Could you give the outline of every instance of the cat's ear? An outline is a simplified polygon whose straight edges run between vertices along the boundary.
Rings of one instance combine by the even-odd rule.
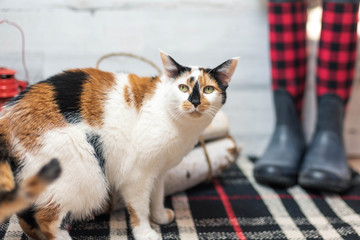
[[[170,78],[174,78],[178,76],[182,73],[186,71],[190,70],[190,69],[179,64],[171,57],[169,55],[162,51],[160,51],[160,54],[163,65],[165,70],[165,74]]]
[[[214,76],[216,80],[220,81],[223,86],[227,86],[231,80],[231,78],[236,68],[238,61],[239,57],[237,57],[228,60],[216,67],[212,69],[211,69],[209,73]]]

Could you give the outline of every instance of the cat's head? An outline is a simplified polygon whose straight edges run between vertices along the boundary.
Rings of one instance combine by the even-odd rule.
[[[231,78],[237,66],[238,58],[229,59],[215,68],[193,67],[182,66],[166,53],[162,52],[160,53],[164,68],[164,74],[169,82],[171,83],[167,97],[173,118],[186,117],[193,119],[212,118],[226,101],[226,90],[231,80]]]

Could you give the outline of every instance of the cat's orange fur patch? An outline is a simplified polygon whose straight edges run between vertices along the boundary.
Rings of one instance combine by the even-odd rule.
[[[215,79],[212,78],[211,75],[207,74],[206,72],[202,70],[201,73],[199,80],[199,82],[200,86],[204,87],[209,85],[214,87],[214,89],[221,93],[222,92],[218,84]]]
[[[39,178],[35,176],[27,180],[23,183],[21,185],[18,191],[24,193],[18,194],[17,192],[15,193],[7,193],[10,194],[15,194],[15,196],[13,197],[7,197],[2,200],[0,204],[0,223],[5,219],[10,216],[14,213],[21,211],[28,207],[31,203],[31,201],[39,195],[45,188],[44,183],[43,185],[40,179],[39,181]]]
[[[203,95],[205,94],[201,94],[200,100],[201,98],[201,104],[197,107],[200,112],[203,112],[209,109],[211,105],[207,98]]]
[[[182,103],[182,107],[185,111],[189,111],[193,109],[193,104],[189,101],[187,100]],[[201,113],[197,111],[192,111],[194,112],[189,113],[191,117],[196,118],[198,118],[202,116],[202,114]],[[201,104],[197,107],[199,108]]]
[[[137,215],[135,209],[129,204],[127,204],[128,214],[129,212],[130,221],[131,225],[133,228],[139,226],[140,224],[140,220]]]
[[[13,213],[18,212],[25,209],[27,206],[28,208],[29,203],[26,198],[19,197],[18,196],[13,199],[13,198],[4,198],[0,204],[0,223],[1,223],[12,215]]]
[[[155,93],[156,85],[160,80],[159,76],[154,78],[148,77],[140,77],[134,74],[129,74],[128,76],[131,89],[132,93],[133,99],[132,98],[135,108],[138,110],[140,110],[145,99],[150,97]]]
[[[182,105],[182,109],[184,109],[186,111],[191,111],[189,110],[193,109],[193,104],[189,101],[187,100],[183,102]]]
[[[166,212],[168,216],[168,221],[170,224],[171,220],[172,222],[175,216],[173,211],[169,209],[166,209]]]
[[[203,89],[207,86],[211,86],[214,87],[214,91],[221,93],[222,91],[219,86],[218,84],[209,74],[205,73],[202,69],[201,74],[199,77],[199,83],[201,87],[201,89]],[[203,91],[201,91],[201,103],[198,107],[199,111],[202,112],[207,110],[212,106],[206,97],[206,94],[203,93]]]
[[[56,233],[58,230],[57,222],[58,222],[60,215],[60,209],[59,205],[54,205],[56,204],[53,203],[49,204],[45,207],[40,209],[35,213],[35,217],[36,221],[39,226],[40,230],[45,236],[48,239],[55,239],[56,237]]]
[[[115,76],[111,73],[92,68],[88,68],[80,70],[87,74],[88,74],[89,78],[84,82],[83,87],[83,91],[81,97],[80,103],[81,107],[81,114],[84,121],[91,126],[101,126],[103,123],[104,105],[106,96],[109,90],[114,86],[115,82]]]
[[[131,101],[130,92],[129,88],[131,88],[127,85],[125,86],[124,87],[124,97],[125,101],[129,107],[130,105],[131,107]]]
[[[34,198],[41,194],[44,191],[48,184],[47,182],[37,176],[33,176],[26,180],[24,184],[24,189],[27,195],[28,196]]]
[[[38,176],[34,176],[22,182],[16,192],[9,192],[7,196],[3,197],[3,199],[0,203],[0,223],[6,218],[11,216],[13,214],[21,211],[29,207],[38,196],[47,188],[48,182]],[[27,224],[24,224],[25,229]]]
[[[59,127],[63,127],[66,123],[64,118],[60,112],[55,101],[53,87],[51,84],[44,82],[33,86],[24,96],[23,99],[13,106],[10,110],[12,115],[3,120],[0,124],[0,126],[7,130],[7,133],[16,138],[27,151],[31,151],[41,146],[41,142],[39,140],[43,133],[50,129]],[[9,135],[5,136],[10,139]],[[4,109],[5,114],[7,109]]]
[[[204,76],[204,72],[202,70],[201,73],[203,75],[199,75],[198,78],[199,86],[203,86],[201,87],[205,86],[205,81],[203,80],[205,80]]]
[[[8,162],[0,162],[0,190],[3,191],[9,191],[13,190],[15,186],[14,179],[11,168]]]
[[[40,231],[39,229],[31,227],[25,220],[18,216],[19,223],[22,229],[27,236],[32,239],[43,239],[44,237],[44,236]]]

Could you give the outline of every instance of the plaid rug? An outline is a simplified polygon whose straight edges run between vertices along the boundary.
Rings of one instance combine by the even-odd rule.
[[[287,189],[274,189],[257,184],[252,175],[253,163],[247,159],[242,158],[234,165],[210,183],[200,185],[187,191],[166,198],[166,205],[174,210],[176,215],[176,221],[166,226],[153,225],[154,229],[165,239],[178,239],[187,240],[206,239],[210,240],[231,239],[336,239],[360,239],[360,178],[357,174],[354,179],[354,187],[345,195],[326,194],[306,191],[297,186]],[[126,211],[119,211],[109,215],[102,215],[97,217],[92,221],[73,224],[70,229],[70,235],[75,239],[133,239],[129,221],[129,217]],[[10,221],[0,225],[0,239],[27,239],[22,232],[15,217],[11,217]]]

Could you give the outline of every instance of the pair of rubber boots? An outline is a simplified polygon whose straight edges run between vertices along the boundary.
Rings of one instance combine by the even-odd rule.
[[[349,189],[351,182],[351,172],[348,166],[346,156],[342,132],[343,131],[344,109],[344,105],[341,99],[335,94],[325,94],[318,99],[318,105],[317,122],[315,132],[309,146],[306,146],[302,125],[299,119],[293,99],[285,90],[274,90],[274,99],[276,115],[276,125],[270,142],[263,156],[255,163],[254,174],[255,179],[261,183],[283,187],[289,187],[299,183],[303,188],[310,189],[328,191],[341,193]]]

